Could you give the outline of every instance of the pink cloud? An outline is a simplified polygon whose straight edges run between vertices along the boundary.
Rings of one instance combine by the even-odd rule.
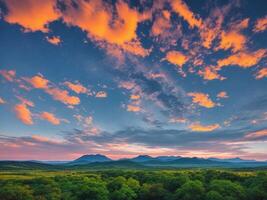
[[[5,104],[7,102],[2,98],[0,96],[0,104]]]
[[[107,97],[107,93],[104,91],[101,91],[97,92],[95,96],[98,98],[106,98]]]
[[[264,130],[261,130],[253,132],[248,133],[245,137],[247,139],[258,139],[264,137],[266,137],[267,135],[267,129],[262,129]]]
[[[12,70],[0,70],[0,75],[2,75],[7,81],[12,82],[14,81],[16,75],[16,71]]]
[[[126,81],[122,81],[119,83],[119,87],[122,88],[129,90],[133,89],[135,87],[135,83],[134,82]]]

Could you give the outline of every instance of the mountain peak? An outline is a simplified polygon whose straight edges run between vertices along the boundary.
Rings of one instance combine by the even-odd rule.
[[[154,158],[148,155],[138,155],[138,156],[131,159],[132,161],[137,162],[142,162],[154,159]]]
[[[147,155],[139,155],[135,158],[153,158],[151,156]]]
[[[100,154],[88,154],[84,155],[78,158],[71,163],[79,164],[83,164],[97,162],[106,162],[111,161],[113,160],[104,155]]]

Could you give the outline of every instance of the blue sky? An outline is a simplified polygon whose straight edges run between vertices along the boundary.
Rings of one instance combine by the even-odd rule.
[[[195,156],[202,157],[237,157],[262,160],[266,160],[267,118],[267,72],[266,59],[267,13],[265,0],[249,1],[196,1],[190,0],[138,1],[111,1],[79,0],[75,3],[70,0],[57,1],[53,0],[42,1],[28,0],[2,0],[0,4],[0,87],[0,159],[13,159],[70,160],[83,154],[102,153],[114,158],[131,157],[139,154]]]

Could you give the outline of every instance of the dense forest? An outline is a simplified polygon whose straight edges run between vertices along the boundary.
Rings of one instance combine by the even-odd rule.
[[[138,170],[118,170],[86,171],[64,171],[54,172],[44,171],[0,172],[0,199],[3,200],[267,200],[267,172],[263,170],[255,172],[251,171],[211,170]]]

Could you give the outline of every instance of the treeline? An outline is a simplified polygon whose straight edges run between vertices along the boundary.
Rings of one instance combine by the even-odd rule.
[[[7,180],[0,180],[0,200],[267,200],[267,172],[251,173],[209,170],[191,171],[133,171],[113,170],[111,171],[89,172],[83,172],[51,177],[45,177],[45,171],[43,177],[29,179]]]

